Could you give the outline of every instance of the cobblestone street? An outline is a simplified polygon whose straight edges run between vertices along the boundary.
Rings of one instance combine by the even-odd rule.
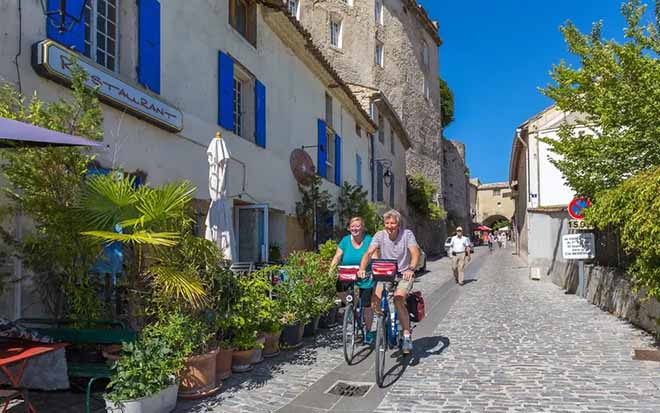
[[[371,389],[377,400],[371,404],[357,399],[335,397],[324,393],[328,386],[341,378],[373,382],[373,357],[369,357],[357,366],[346,367],[341,353],[339,331],[334,330],[306,343],[304,348],[264,363],[249,375],[236,375],[225,383],[225,391],[213,400],[200,403],[179,404],[177,412],[300,411],[327,411],[494,412],[660,412],[660,367],[657,363],[632,360],[633,348],[651,348],[653,339],[627,323],[605,313],[574,295],[567,295],[555,285],[528,280],[528,271],[508,249],[489,252],[481,247],[466,271],[469,278],[477,279],[460,288],[452,284],[448,259],[429,264],[429,272],[419,279],[418,284],[425,294],[429,316],[415,333],[415,355],[399,379],[386,389]],[[447,291],[443,298],[447,311],[438,310],[440,303],[430,302],[431,295],[443,285]],[[431,346],[441,351],[430,353]]]

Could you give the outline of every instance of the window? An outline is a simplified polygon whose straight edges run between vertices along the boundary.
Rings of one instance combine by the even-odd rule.
[[[385,128],[383,116],[380,113],[378,116],[378,138],[381,144],[384,144],[385,140]]]
[[[231,26],[253,45],[256,46],[256,10],[257,6],[255,0],[229,0],[229,18]]]
[[[341,21],[335,20],[331,20],[330,25],[330,39],[331,45],[337,48],[342,48],[342,41],[341,37],[342,25]]]
[[[356,182],[358,186],[362,186],[363,185],[362,180],[362,159],[360,155],[356,153]]]
[[[355,127],[355,131],[358,138],[361,138],[361,133],[362,131],[360,126],[358,122],[356,120]]]
[[[376,0],[375,3],[375,20],[377,24],[383,25],[383,1],[381,0]]]
[[[331,128],[327,128],[326,131],[326,177],[329,181],[334,182],[335,176],[335,153],[336,153],[334,132]]]
[[[395,142],[396,136],[393,130],[391,130],[390,137],[390,151],[393,156],[395,153]]]
[[[117,6],[118,0],[91,0],[86,3],[84,12],[85,32],[85,46],[84,55],[95,61],[99,64],[113,71],[118,71],[118,10]]]
[[[234,68],[233,103],[234,130],[235,134],[244,138],[252,142],[256,142],[254,121],[255,119],[255,112],[254,89],[254,78],[245,70],[239,64],[235,63]]]
[[[429,65],[429,47],[427,42],[423,40],[422,45],[422,60],[423,66],[428,67]]]
[[[288,12],[297,19],[299,19],[299,0],[288,0]]]
[[[377,40],[376,44],[375,55],[375,64],[379,66],[383,67],[383,44]]]
[[[353,0],[342,0],[343,3],[351,7],[353,6]]]
[[[428,79],[425,77],[424,76],[423,91],[424,95],[427,100],[431,99],[430,98],[430,87]]]
[[[493,192],[493,196],[501,196],[501,189],[497,188],[499,189],[494,189]]]
[[[333,128],[333,101],[331,96],[326,92],[325,95],[325,118],[326,124],[329,128]]]

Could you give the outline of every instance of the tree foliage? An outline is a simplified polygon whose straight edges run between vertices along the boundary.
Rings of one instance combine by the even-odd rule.
[[[447,215],[445,211],[438,204],[435,198],[437,191],[437,186],[420,174],[416,174],[408,177],[407,184],[407,200],[409,205],[416,213],[433,221],[437,221],[445,219]]]
[[[586,210],[587,220],[593,223],[599,228],[603,229],[609,226],[616,226],[620,231],[622,245],[627,253],[631,254],[634,258],[628,272],[632,277],[633,283],[638,287],[644,288],[649,296],[660,299],[660,225],[660,178],[660,165],[629,179],[615,188],[600,193],[592,207]]]
[[[445,128],[454,121],[454,97],[453,93],[444,79],[440,78],[439,81],[440,86],[441,110],[441,124],[443,129]]]
[[[53,315],[87,319],[100,317],[100,303],[94,293],[88,273],[100,252],[100,247],[81,236],[81,224],[72,208],[76,204],[81,192],[88,166],[94,158],[83,149],[74,147],[32,148],[16,148],[0,150],[2,161],[0,168],[7,183],[4,192],[8,199],[1,212],[6,217],[19,213],[31,217],[35,227],[21,239],[14,239],[13,235],[3,230],[3,237],[13,248],[13,253],[23,259],[24,265],[36,275],[35,284],[44,305]],[[102,137],[102,116],[99,103],[93,91],[85,88],[86,72],[76,68],[73,72],[73,100],[60,99],[51,103],[44,102],[35,94],[29,99],[22,95],[10,83],[0,84],[0,116],[71,134],[98,140]]]
[[[296,202],[296,213],[298,221],[304,232],[305,242],[308,249],[316,248],[316,243],[332,238],[333,226],[327,224],[327,219],[332,216],[335,207],[331,196],[328,191],[322,188],[322,179],[318,174],[314,174],[308,181],[303,184],[298,184],[298,188],[301,195],[301,200]]]
[[[576,69],[564,61],[553,67],[551,75],[555,83],[544,89],[543,93],[554,100],[559,108],[564,111],[582,114],[584,118],[575,125],[563,125],[558,140],[545,140],[561,158],[553,162],[564,176],[571,187],[581,194],[591,196],[602,190],[614,187],[630,176],[660,164],[660,65],[657,57],[660,52],[660,12],[656,1],[655,15],[650,24],[642,25],[648,7],[639,0],[630,0],[620,8],[627,22],[624,43],[602,39],[602,22],[594,23],[591,33],[582,34],[570,20],[561,29],[570,52],[579,58],[580,64]],[[593,133],[576,133],[576,126],[589,125]]]
[[[345,234],[351,218],[356,217],[362,217],[364,221],[367,232],[373,234],[383,227],[382,216],[379,212],[379,205],[369,202],[368,197],[368,191],[361,186],[352,185],[345,181],[341,188],[337,203],[337,210],[339,217],[337,228],[338,235]]]

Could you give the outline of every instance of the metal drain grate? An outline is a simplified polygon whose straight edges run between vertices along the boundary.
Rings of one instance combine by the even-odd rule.
[[[337,381],[331,388],[326,391],[326,393],[335,395],[339,396],[350,397],[363,397],[370,391],[374,384],[367,383],[363,383],[349,382]]]
[[[660,362],[660,351],[656,350],[636,350],[638,349],[634,350],[634,355],[633,359],[637,360],[646,361],[653,361]]]

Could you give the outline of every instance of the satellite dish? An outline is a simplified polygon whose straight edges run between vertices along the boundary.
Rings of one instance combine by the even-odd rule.
[[[312,160],[308,153],[301,149],[295,149],[291,152],[290,159],[290,166],[293,174],[296,180],[299,184],[306,184],[315,173],[315,168]]]

